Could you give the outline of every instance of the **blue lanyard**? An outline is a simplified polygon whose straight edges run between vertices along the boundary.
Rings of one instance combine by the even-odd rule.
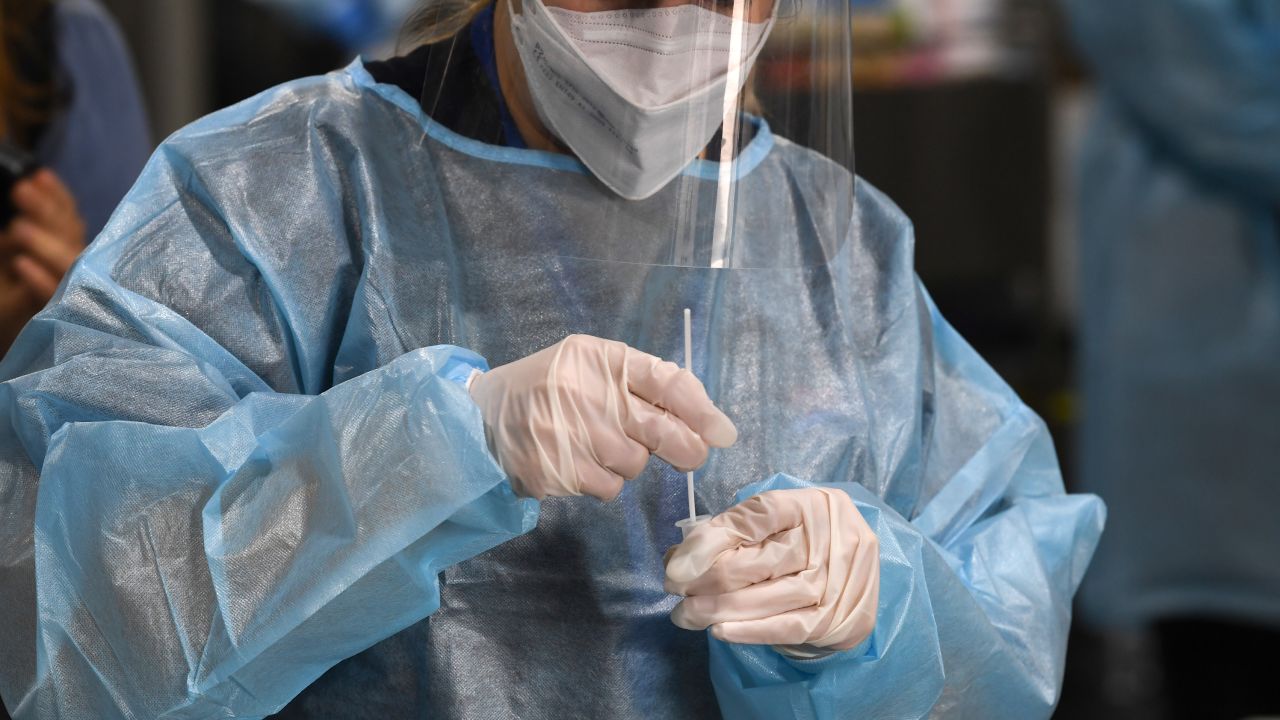
[[[496,58],[494,42],[494,4],[490,4],[475,17],[470,26],[470,39],[473,51],[479,60],[482,68],[494,91],[498,106],[505,144],[511,147],[523,149],[527,147],[506,105],[503,97],[496,66]]]

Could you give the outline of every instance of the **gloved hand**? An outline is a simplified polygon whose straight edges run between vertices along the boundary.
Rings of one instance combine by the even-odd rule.
[[[824,487],[771,491],[752,497],[692,530],[684,542],[668,551],[665,559],[667,592],[686,596],[670,616],[677,626],[691,630],[711,629],[711,634],[722,641],[746,644],[771,644],[781,652],[798,657],[812,657],[855,647],[872,633],[877,612],[880,568],[878,540],[849,496],[841,491]]]
[[[712,403],[700,381],[688,371],[619,342],[575,334],[550,347],[471,379],[470,392],[484,417],[490,447],[518,494],[535,498],[588,494],[607,501],[620,494],[624,480],[639,476],[653,453],[681,470],[694,470],[706,461],[709,446],[723,448],[734,444],[738,434],[732,422]]]

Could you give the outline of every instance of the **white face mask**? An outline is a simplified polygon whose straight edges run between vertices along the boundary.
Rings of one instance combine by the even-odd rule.
[[[547,126],[609,188],[626,199],[645,199],[662,188],[705,148],[722,122],[729,78],[736,80],[730,98],[735,101],[774,21],[741,24],[739,62],[732,61],[733,19],[698,6],[582,13],[544,6],[540,0],[523,0],[523,15],[511,14],[513,34],[538,115]]]

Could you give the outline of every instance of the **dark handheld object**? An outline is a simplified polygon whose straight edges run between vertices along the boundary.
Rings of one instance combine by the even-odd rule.
[[[38,168],[38,164],[31,154],[20,148],[5,142],[0,142],[0,229],[6,228],[16,215],[16,210],[13,205],[11,196],[13,188],[19,181],[35,172]]]

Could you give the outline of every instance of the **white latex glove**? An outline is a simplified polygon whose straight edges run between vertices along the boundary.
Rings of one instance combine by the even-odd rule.
[[[709,446],[723,448],[734,444],[738,434],[732,422],[712,403],[700,381],[688,371],[619,342],[575,334],[546,349],[473,378],[469,389],[483,416],[490,447],[518,494],[540,499],[546,496],[591,495],[606,501],[620,494],[624,480],[639,476],[653,453],[685,472],[705,463]]]
[[[847,493],[827,487],[769,491],[749,499],[695,528],[681,544],[669,550],[665,559],[667,592],[686,596],[670,616],[677,626],[692,630],[711,629],[711,635],[723,641],[746,644],[770,644],[782,652],[798,657],[811,657],[855,647],[871,634],[877,614],[880,566],[878,540]]]

